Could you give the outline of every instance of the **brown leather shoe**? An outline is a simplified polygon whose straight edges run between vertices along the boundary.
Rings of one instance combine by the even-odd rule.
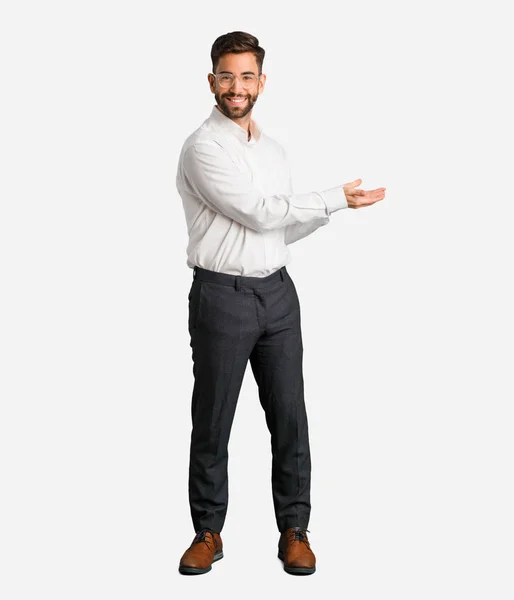
[[[278,558],[284,561],[284,570],[290,574],[305,575],[314,573],[316,569],[316,558],[310,547],[306,531],[310,531],[299,527],[292,527],[281,533],[278,546],[279,550],[278,554]]]
[[[195,537],[189,548],[186,550],[181,558],[179,566],[179,572],[183,574],[202,574],[211,570],[212,563],[224,557],[221,537],[219,533],[214,532],[208,528],[204,528],[196,533]]]

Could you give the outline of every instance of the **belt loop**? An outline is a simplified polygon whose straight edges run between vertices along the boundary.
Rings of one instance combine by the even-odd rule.
[[[280,270],[280,274],[282,282],[284,281],[284,279],[283,266]]]
[[[193,279],[195,279],[197,275],[197,266],[194,266],[193,271]]]
[[[235,287],[236,291],[239,291],[241,287],[240,283],[241,277],[236,275],[235,278]]]

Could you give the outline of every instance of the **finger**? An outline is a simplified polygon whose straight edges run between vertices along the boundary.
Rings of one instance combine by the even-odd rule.
[[[352,188],[356,187],[362,183],[362,181],[361,179],[357,179],[347,184],[343,184],[343,187],[347,187]]]
[[[384,193],[382,188],[377,189],[368,191],[365,192],[367,196],[376,196],[381,195]]]

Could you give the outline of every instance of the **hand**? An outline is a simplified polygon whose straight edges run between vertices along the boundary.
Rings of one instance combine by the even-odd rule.
[[[343,185],[343,189],[345,193],[349,208],[359,208],[371,205],[378,201],[382,200],[385,196],[386,187],[379,188],[369,191],[358,189],[356,187],[362,183],[361,178],[354,181]]]

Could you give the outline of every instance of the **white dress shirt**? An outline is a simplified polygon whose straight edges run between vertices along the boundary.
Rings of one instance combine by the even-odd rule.
[[[329,222],[330,214],[348,206],[342,185],[322,191],[297,194],[293,193],[290,169],[285,150],[277,141],[267,135],[253,118],[250,123],[251,140],[248,139],[248,132],[222,113],[215,104],[210,115],[184,142],[178,162],[176,185],[182,200],[188,230],[187,265],[192,269],[195,265],[209,270],[236,275],[263,277],[290,263],[292,258],[288,245],[308,235]]]

